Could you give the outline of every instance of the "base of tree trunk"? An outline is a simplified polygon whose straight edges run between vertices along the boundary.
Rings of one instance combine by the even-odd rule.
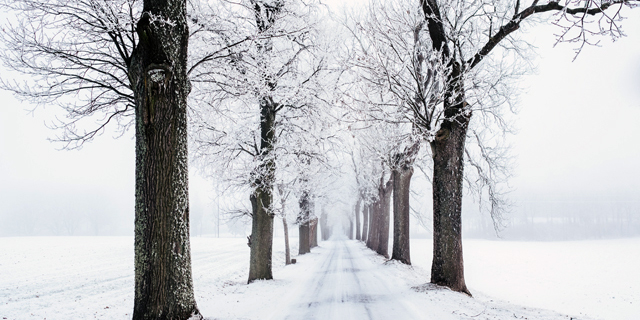
[[[255,280],[269,280],[273,279],[272,272],[272,258],[273,236],[273,216],[267,210],[271,203],[272,197],[270,190],[263,190],[259,188],[250,197],[253,211],[252,224],[252,233],[250,237],[250,263],[248,284]]]
[[[395,260],[411,266],[410,251],[410,225],[409,221],[410,217],[410,184],[413,171],[413,167],[399,168],[392,171],[393,179],[393,206],[394,222],[393,245],[391,260]]]

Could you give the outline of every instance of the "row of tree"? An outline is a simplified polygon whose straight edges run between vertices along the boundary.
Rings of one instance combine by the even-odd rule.
[[[580,47],[594,34],[619,35],[620,8],[634,6],[638,0],[586,1],[534,1],[528,6],[501,0],[479,2],[424,0],[371,1],[364,15],[346,14],[335,22],[320,2],[292,0],[193,1],[177,0],[94,0],[68,1],[2,0],[1,7],[16,14],[3,28],[0,57],[5,66],[25,79],[12,81],[4,76],[0,85],[26,100],[41,105],[58,104],[67,114],[57,125],[68,148],[79,147],[113,124],[122,132],[135,127],[136,153],[135,246],[135,288],[134,319],[176,319],[201,318],[193,294],[190,258],[188,184],[188,145],[197,165],[247,195],[251,207],[244,212],[252,218],[249,281],[271,278],[275,186],[281,185],[299,198],[301,231],[315,234],[316,224],[308,213],[310,197],[327,197],[341,171],[339,149],[347,148],[356,171],[358,196],[370,219],[364,219],[367,244],[382,254],[387,255],[391,189],[394,201],[394,240],[407,251],[399,258],[408,261],[408,220],[410,183],[414,164],[420,153],[429,154],[432,164],[434,252],[431,282],[468,293],[464,280],[461,235],[461,205],[463,182],[488,197],[492,215],[498,218],[503,204],[498,183],[506,177],[499,136],[508,129],[501,107],[509,104],[510,80],[523,45],[514,33],[534,16],[556,11],[555,22],[563,29],[558,41],[577,41]],[[465,161],[475,174],[464,176]],[[301,236],[301,250],[307,251],[306,236]]]

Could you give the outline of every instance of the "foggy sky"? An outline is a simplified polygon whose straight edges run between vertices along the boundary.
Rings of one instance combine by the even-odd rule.
[[[599,197],[624,201],[640,201],[640,124],[640,9],[625,10],[630,18],[621,25],[628,36],[613,43],[607,38],[602,38],[601,47],[586,47],[574,63],[573,45],[565,44],[554,47],[553,28],[536,28],[527,35],[538,48],[538,57],[531,62],[538,70],[523,78],[516,125],[520,132],[512,138],[513,153],[518,159],[511,185],[514,189],[512,199],[574,199]],[[96,234],[132,234],[134,214],[134,151],[133,130],[116,140],[113,132],[107,132],[79,150],[57,151],[63,145],[47,142],[56,133],[44,126],[57,116],[63,116],[59,109],[52,107],[29,113],[33,106],[19,102],[6,92],[0,93],[0,236],[17,234],[13,230],[64,216],[95,220],[97,226],[103,226]],[[213,212],[215,195],[211,194],[210,183],[192,172],[190,179],[191,213],[196,216]]]

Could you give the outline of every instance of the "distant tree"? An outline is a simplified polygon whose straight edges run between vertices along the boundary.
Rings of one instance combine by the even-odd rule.
[[[281,207],[282,213],[281,213],[283,224],[284,235],[285,241],[285,264],[287,265],[291,264],[291,258],[289,240],[289,235],[287,219],[287,214],[285,210],[287,200],[291,192],[290,190],[285,190],[285,185],[281,183],[277,185],[279,195],[281,202]]]

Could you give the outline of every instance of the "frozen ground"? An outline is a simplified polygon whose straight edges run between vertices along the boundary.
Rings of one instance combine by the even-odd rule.
[[[640,319],[640,244],[640,239],[540,243],[469,240],[464,240],[466,281],[475,298],[426,285],[429,275],[431,240],[412,240],[413,267],[387,262],[355,241],[324,241],[309,254],[298,257],[298,264],[284,267],[282,237],[274,240],[274,280],[246,284],[249,251],[243,238],[192,238],[194,283],[197,302],[202,313],[210,319],[528,319]],[[133,241],[131,237],[35,237],[31,238],[0,238],[0,319],[130,319],[133,306]]]

